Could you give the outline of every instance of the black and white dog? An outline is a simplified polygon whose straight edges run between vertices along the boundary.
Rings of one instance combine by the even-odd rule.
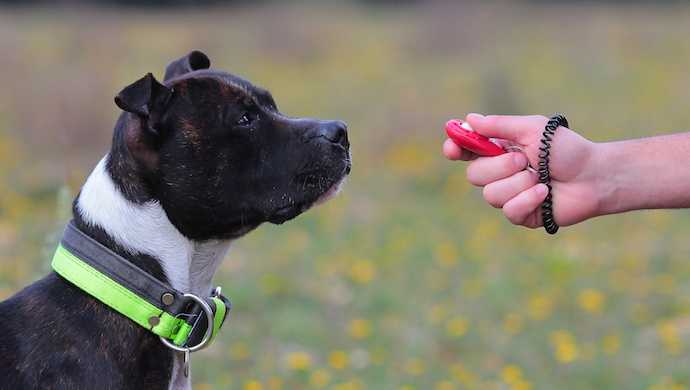
[[[115,127],[112,147],[88,178],[73,205],[74,222],[80,230],[160,280],[181,291],[203,294],[210,292],[212,279],[231,242],[265,222],[284,223],[335,194],[351,168],[346,126],[343,122],[290,118],[280,113],[270,93],[234,75],[211,69],[208,57],[196,51],[168,65],[162,85],[150,74],[128,86],[114,99],[123,112]],[[53,272],[0,304],[2,327],[0,338],[0,389],[190,389],[190,379],[182,374],[182,356],[163,346],[158,337],[102,304]]]

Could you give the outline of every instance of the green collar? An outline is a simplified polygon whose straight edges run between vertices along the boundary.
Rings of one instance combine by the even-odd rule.
[[[182,293],[161,282],[85,234],[70,222],[56,251],[51,266],[59,275],[109,307],[160,337],[162,342],[170,348],[186,353],[186,360],[189,353],[207,347],[215,337],[221,327],[230,308],[229,301],[220,294],[220,287],[216,288],[211,296],[203,298],[195,295]]]

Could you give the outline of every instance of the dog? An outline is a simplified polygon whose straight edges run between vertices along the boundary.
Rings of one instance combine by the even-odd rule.
[[[208,296],[213,277],[232,242],[266,222],[280,225],[335,195],[351,169],[350,146],[345,122],[288,117],[280,113],[271,93],[237,76],[211,68],[209,58],[198,50],[168,64],[162,84],[150,73],[123,89],[114,100],[122,112],[116,123],[111,148],[89,176],[73,203],[73,225],[81,232],[161,282],[183,292]],[[0,387],[6,389],[191,389],[191,380],[184,372],[184,356],[166,347],[156,335],[117,312],[54,272],[0,303],[3,324],[0,339]]]

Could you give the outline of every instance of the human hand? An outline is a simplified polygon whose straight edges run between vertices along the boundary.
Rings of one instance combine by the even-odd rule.
[[[483,188],[483,195],[486,201],[495,208],[502,208],[504,216],[514,224],[534,228],[542,226],[541,205],[549,191],[545,184],[539,184],[537,174],[526,169],[528,163],[534,167],[538,167],[540,141],[548,118],[541,116],[484,116],[477,114],[468,114],[466,120],[478,134],[516,144],[523,152],[513,152],[494,157],[480,157],[455,145],[449,138],[443,144],[443,152],[448,159],[471,161],[467,168],[467,177],[472,184]],[[593,217],[599,214],[599,181],[596,154],[596,144],[569,129],[560,127],[556,132],[551,145],[550,168],[552,183],[555,222],[563,226],[571,225]]]

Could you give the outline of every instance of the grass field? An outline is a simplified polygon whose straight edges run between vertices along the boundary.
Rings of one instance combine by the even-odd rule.
[[[444,120],[469,112],[536,113],[566,112],[574,129],[597,141],[683,131],[690,128],[690,6],[557,6],[510,3],[367,8],[338,5],[283,5],[156,14],[151,11],[75,9],[56,11],[45,9],[0,10],[0,285],[3,298],[49,271],[49,258],[83,178],[106,151],[117,110],[111,100],[118,90],[150,70],[161,77],[166,63],[194,48],[207,52],[215,66],[240,74],[271,90],[283,112],[294,115],[344,119],[350,124],[354,163],[352,175],[341,197],[283,226],[264,226],[235,244],[216,279],[234,303],[233,316],[213,348],[193,356],[194,381],[197,389],[607,389],[690,389],[690,218],[687,211],[655,211],[610,217],[563,230],[557,237],[512,227],[465,181],[463,164],[446,162],[439,154]]]

